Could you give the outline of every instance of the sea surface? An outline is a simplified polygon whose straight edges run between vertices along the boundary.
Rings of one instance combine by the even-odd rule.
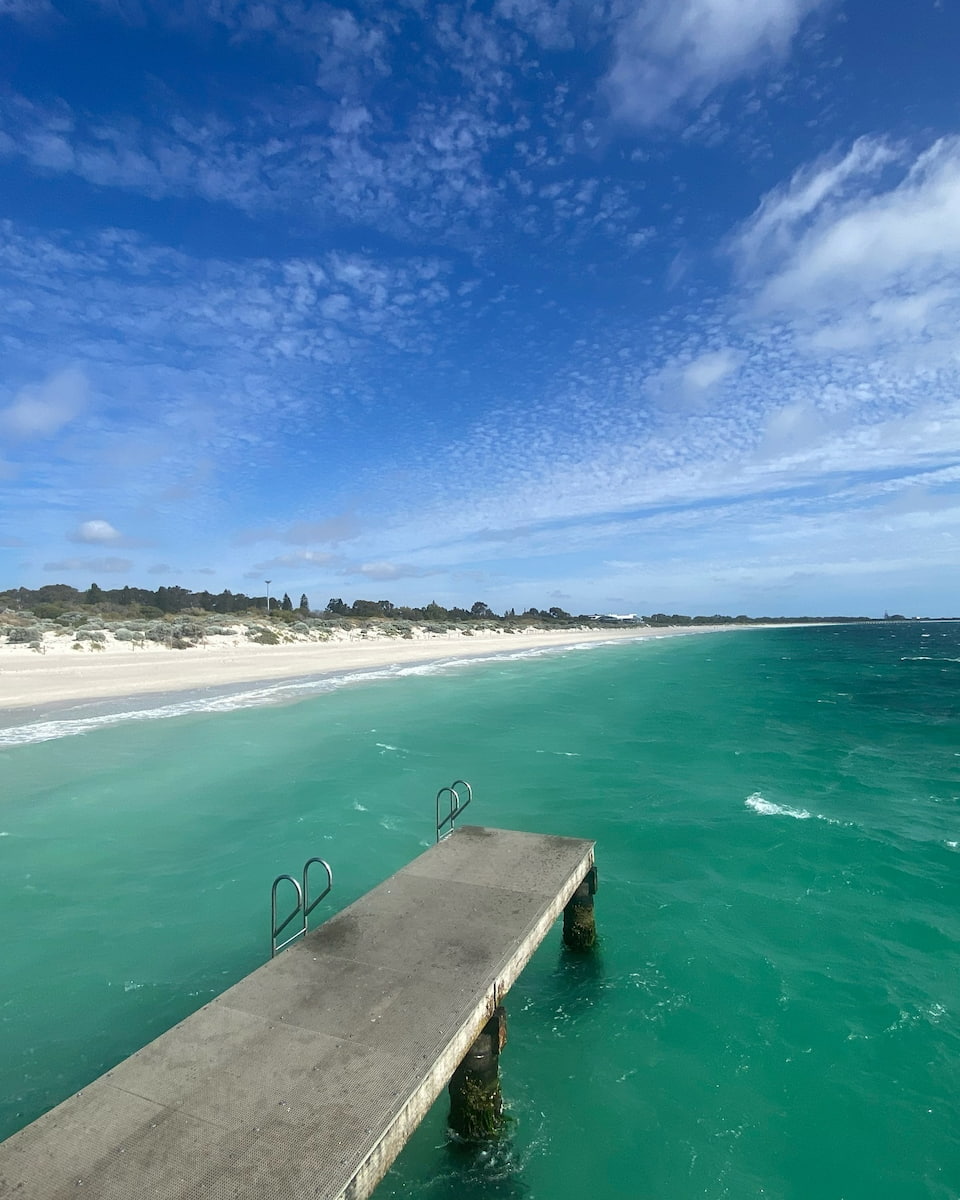
[[[585,959],[566,955],[554,930],[508,995],[509,1041],[500,1063],[511,1125],[499,1145],[472,1152],[447,1140],[442,1096],[375,1195],[423,1200],[721,1200],[959,1200],[960,1179],[960,624],[914,623],[735,631],[417,668],[217,699],[169,699],[126,716],[121,704],[0,730],[0,1137],[8,1136],[268,958],[270,881],[318,853],[336,870],[332,908],[344,906],[433,842],[435,791],[460,776],[474,785],[471,822],[596,839],[600,951]]]

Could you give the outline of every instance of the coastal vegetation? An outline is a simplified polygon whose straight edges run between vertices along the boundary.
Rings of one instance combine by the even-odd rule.
[[[477,601],[468,609],[457,606],[446,608],[435,601],[419,606],[396,605],[388,600],[355,599],[349,605],[341,598],[330,598],[322,609],[314,609],[303,592],[295,609],[288,593],[269,597],[269,617],[295,620],[295,615],[363,619],[397,619],[462,623],[471,621],[573,623],[617,620],[667,625],[734,623],[764,623],[837,620],[869,620],[865,617],[805,616],[754,617],[717,614],[692,616],[684,614],[656,612],[646,616],[617,616],[598,613],[574,615],[555,605],[547,609],[527,608],[519,613],[513,607],[498,615],[485,601]],[[262,617],[268,610],[268,596],[230,592],[193,591],[179,586],[162,586],[155,590],[126,586],[115,589],[103,589],[94,582],[85,592],[65,584],[49,584],[36,589],[23,587],[0,590],[0,609],[30,612],[39,619],[57,619],[70,612],[95,610],[104,617],[132,616],[146,618],[185,613],[258,614]],[[884,615],[886,619],[896,620],[904,617]]]
[[[276,598],[223,591],[217,594],[172,586],[152,590],[127,586],[110,590],[93,583],[84,592],[64,584],[46,585],[38,589],[14,588],[0,592],[0,641],[41,650],[49,637],[71,637],[74,649],[102,649],[107,637],[136,646],[154,643],[182,650],[217,637],[239,638],[263,646],[286,642],[327,640],[338,631],[354,631],[360,636],[411,638],[423,634],[457,633],[464,636],[492,630],[508,633],[530,628],[670,627],[868,620],[864,617],[759,617],[655,612],[647,615],[572,614],[557,606],[497,612],[480,599],[469,607],[446,607],[433,600],[420,606],[397,605],[388,600],[330,598],[322,608],[312,608],[307,595],[302,593],[296,608],[287,592]]]

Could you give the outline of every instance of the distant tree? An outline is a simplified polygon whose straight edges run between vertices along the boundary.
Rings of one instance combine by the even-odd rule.
[[[302,614],[307,614],[310,608],[307,595],[304,592],[301,596],[298,608]]]
[[[96,583],[92,583],[84,596],[85,603],[91,605],[100,603],[103,599],[103,593],[101,588]]]
[[[394,609],[393,615],[403,619],[414,621],[421,621],[424,617],[423,609],[407,606],[399,606]]]
[[[293,608],[291,600],[288,594],[284,593],[281,604],[282,611],[291,612]]]
[[[349,609],[341,598],[331,598],[328,602],[326,611],[332,614],[339,615],[349,615]]]
[[[182,587],[175,586],[173,587],[161,587],[157,589],[156,598],[156,605],[165,613],[177,613],[187,607],[190,599],[190,593]]]
[[[449,619],[449,615],[448,610],[437,604],[435,601],[432,601],[424,607],[423,612],[425,618],[431,621],[441,621]]]
[[[378,602],[370,600],[358,599],[354,601],[350,611],[351,615],[358,618],[363,618],[378,617],[383,615]]]
[[[39,601],[49,602],[81,603],[80,592],[68,585],[55,584],[53,585],[44,585],[36,591],[35,596]]]
[[[470,611],[472,616],[477,619],[488,619],[493,618],[496,616],[486,603],[482,601],[476,601],[473,605]]]
[[[556,605],[549,609],[549,617],[555,620],[570,620],[572,615]]]

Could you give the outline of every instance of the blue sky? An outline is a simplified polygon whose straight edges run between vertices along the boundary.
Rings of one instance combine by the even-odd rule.
[[[487,0],[483,4],[275,2],[271,0],[0,0],[0,585],[157,586],[282,593],[454,604],[631,611],[944,614],[960,612],[960,5],[948,0]]]

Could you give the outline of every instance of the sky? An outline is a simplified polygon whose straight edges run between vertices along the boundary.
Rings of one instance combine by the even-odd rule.
[[[440,604],[626,612],[957,615],[960,603],[960,4],[947,0],[492,0],[479,4],[310,2],[292,0],[0,0],[0,586],[160,587],[282,595]]]

